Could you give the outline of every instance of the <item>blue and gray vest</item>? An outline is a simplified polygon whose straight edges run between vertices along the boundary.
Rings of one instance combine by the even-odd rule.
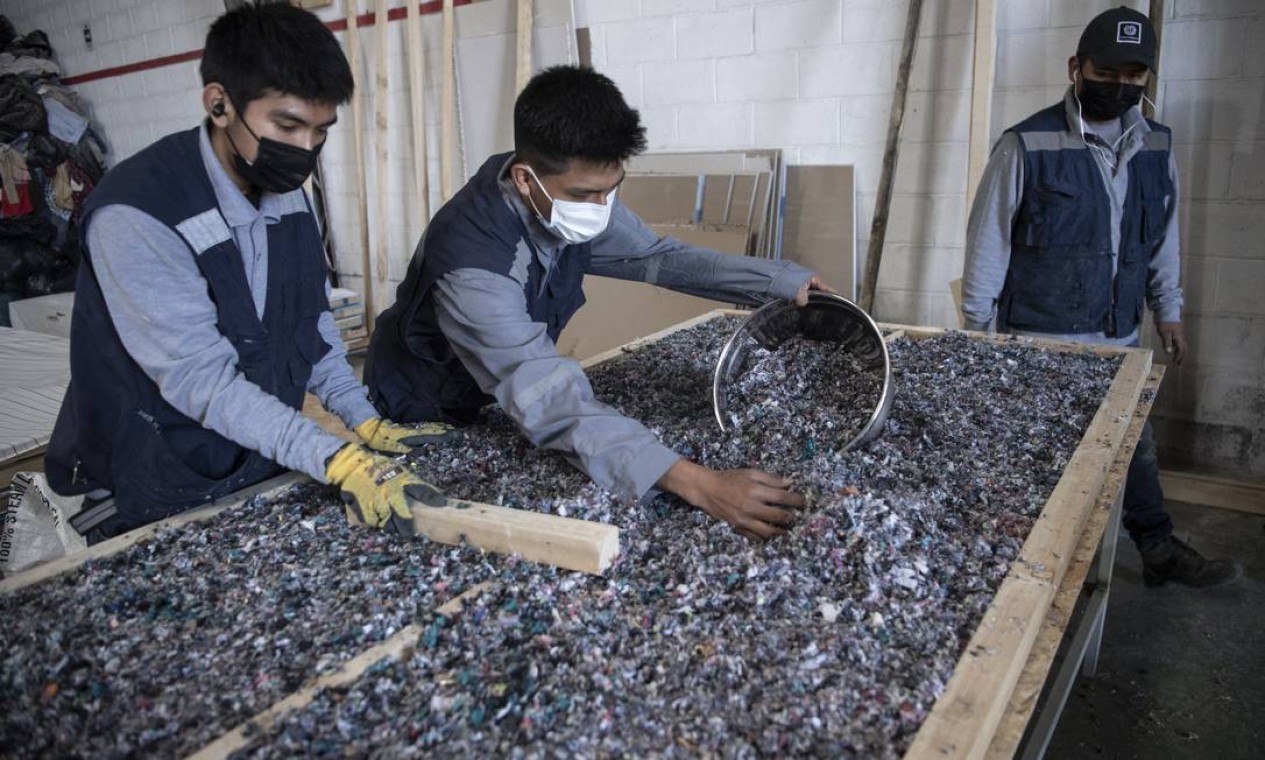
[[[221,213],[199,149],[198,129],[164,138],[111,170],[85,203],[81,239],[84,255],[78,276],[71,334],[71,378],[45,459],[50,486],[67,496],[106,488],[114,493],[118,513],[100,526],[105,536],[113,535],[213,500],[282,472],[277,464],[202,426],[164,401],[157,386],[131,358],[115,330],[94,271],[86,232],[96,209],[115,204],[133,206],[172,228],[188,247],[170,251],[173,256],[193,256],[218,312],[219,329],[238,351],[238,368],[251,382],[298,410],[314,365],[330,349],[318,332],[318,318],[329,307],[324,289],[326,274],[321,243],[310,209],[289,213],[268,227],[268,286],[263,320],[258,319],[239,250]]]
[[[473,177],[433,218],[397,292],[395,304],[378,316],[363,374],[372,400],[382,415],[401,422],[438,421],[461,423],[472,421],[481,407],[493,401],[478,386],[440,330],[435,317],[433,287],[443,276],[457,269],[475,268],[509,276],[521,245],[531,251],[524,290],[528,312],[533,320],[546,324],[549,337],[555,341],[571,317],[585,302],[581,282],[590,262],[590,244],[566,246],[555,258],[551,271],[547,271],[523,221],[503,197],[498,183],[499,173],[511,154],[492,155]]]
[[[1149,264],[1165,235],[1167,219],[1166,201],[1174,191],[1169,172],[1170,134],[1168,128],[1148,120],[1151,130],[1142,147],[1128,162],[1128,183],[1120,230],[1120,250],[1113,266],[1111,201],[1097,162],[1079,133],[1070,130],[1063,101],[1036,114],[1008,130],[1018,135],[1024,163],[1024,182],[1021,202],[1013,227],[1010,266],[998,307],[998,330],[1014,329],[1065,334],[1102,332],[1111,337],[1128,336],[1140,325],[1145,299]]]

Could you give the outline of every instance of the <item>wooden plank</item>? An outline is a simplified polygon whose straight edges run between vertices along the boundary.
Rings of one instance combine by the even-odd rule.
[[[593,356],[580,362],[581,368],[586,369],[622,355],[637,348],[661,339],[676,332],[687,329],[728,314],[742,314],[747,313],[734,310],[717,309],[656,332],[628,343]]]
[[[1023,670],[1013,690],[1004,715],[993,736],[985,756],[991,760],[1003,760],[1014,756],[1038,701],[1089,573],[1092,567],[1116,498],[1123,490],[1130,462],[1164,373],[1163,365],[1153,365],[1140,400],[1102,490],[1082,532],[1067,572],[1046,615]]]
[[[990,153],[992,95],[994,80],[996,44],[996,0],[975,0],[975,13],[973,58],[966,208],[970,209]]]
[[[424,81],[425,61],[419,4],[411,0],[408,4],[405,38],[408,53],[414,183],[421,223],[417,237],[424,231],[429,221],[429,168],[426,149],[426,128],[424,118]]]
[[[442,73],[441,92],[441,202],[445,203],[455,195],[457,189],[455,176],[457,156],[456,82],[455,69],[455,16],[453,0],[443,0],[442,17],[441,68]]]
[[[360,102],[361,82],[358,73],[360,66],[360,50],[357,11],[359,0],[349,0],[347,7],[347,29],[348,57],[353,79],[354,93],[352,99],[353,160],[356,182],[357,206],[363,275],[364,304],[367,328],[372,331],[376,317],[373,273],[370,253],[367,203],[363,145],[363,126]]]
[[[87,561],[112,556],[148,539],[159,531],[209,519],[224,510],[242,503],[257,495],[272,496],[296,484],[307,481],[306,476],[296,473],[286,473],[235,493],[229,497],[119,535],[78,552],[13,575],[0,582],[0,594],[7,594],[77,569]]]
[[[390,240],[388,218],[388,164],[389,160],[388,115],[388,82],[389,78],[388,55],[388,25],[386,21],[388,9],[388,0],[376,0],[375,56],[374,83],[375,128],[374,133],[376,190],[375,218],[376,238],[376,288],[378,293],[386,294],[389,275],[388,253]]]
[[[916,43],[923,0],[909,0],[904,39],[890,115],[879,188],[869,241],[864,276],[860,293],[859,306],[868,313],[872,312],[897,165],[899,140],[903,120],[913,55]]]
[[[1004,711],[1054,595],[1055,588],[1051,581],[1009,574],[1003,582],[970,641],[943,693],[920,728],[904,758],[910,760],[929,758],[976,758],[982,756]]]
[[[222,735],[196,752],[188,756],[189,760],[208,760],[227,757],[233,753],[249,746],[262,735],[271,730],[284,715],[308,706],[323,690],[345,686],[359,679],[369,668],[386,659],[401,661],[408,659],[416,649],[416,644],[425,629],[420,625],[412,623],[390,637],[344,663],[334,671],[311,680],[301,688],[232,730]],[[463,611],[466,604],[491,587],[492,583],[486,582],[472,587],[435,610],[437,614],[447,617],[458,615]]]
[[[854,166],[825,165],[820,166],[788,166],[786,174],[786,207],[783,223],[784,257],[816,272],[846,298],[856,299],[856,251]]]
[[[1156,101],[1158,89],[1158,79],[1163,48],[1162,41],[1165,0],[1149,0],[1148,16],[1154,29],[1156,40],[1156,70],[1151,72],[1146,85],[1146,97],[1149,102],[1143,102],[1144,115],[1148,118],[1156,118],[1154,105]]]
[[[414,525],[418,534],[440,543],[455,545],[466,543],[485,551],[520,555],[526,560],[591,574],[602,574],[619,555],[619,529],[612,525],[449,498],[447,507],[434,507],[413,503]]]
[[[1109,469],[1120,448],[1150,369],[1150,350],[1116,348],[1125,358],[1104,400],[1032,528],[1018,558],[1014,562],[948,683],[911,745],[906,758],[982,758],[997,729],[1052,600],[1063,579],[1089,514],[1101,493]]]
[[[532,74],[532,57],[533,25],[534,16],[532,0],[517,0],[516,50],[516,81],[515,94],[520,93],[526,85]]]
[[[1265,514],[1265,486],[1249,483],[1186,472],[1160,471],[1160,482],[1166,499],[1256,514]]]

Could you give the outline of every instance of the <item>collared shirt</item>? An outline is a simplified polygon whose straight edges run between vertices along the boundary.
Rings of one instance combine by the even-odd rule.
[[[1009,266],[1013,225],[1023,199],[1024,175],[1023,152],[1017,135],[1007,131],[994,147],[977,192],[968,223],[963,281],[963,313],[968,329],[985,330],[992,324]],[[1068,88],[1064,101],[1069,128],[1078,133],[1084,124],[1083,138],[1094,156],[1111,205],[1111,225],[1114,269],[1120,246],[1120,229],[1128,183],[1128,161],[1141,149],[1146,136],[1151,130],[1138,107],[1131,108],[1119,121],[1101,126],[1082,121],[1072,87]],[[1178,212],[1178,177],[1176,163],[1170,152],[1169,172],[1174,191],[1167,201],[1168,215],[1165,236],[1149,263],[1146,301],[1157,322],[1180,322],[1183,299],[1180,278]],[[1138,329],[1130,335],[1110,339],[1103,333],[1053,335],[1046,333],[1028,334],[1071,341],[1131,346],[1139,341]]]
[[[206,427],[281,464],[324,482],[324,462],[345,443],[250,381],[237,369],[238,355],[232,344],[218,329],[217,308],[208,295],[208,285],[179,235],[150,215],[130,206],[108,205],[96,211],[86,233],[93,266],[115,328],[129,354],[158,387],[163,398],[176,409]],[[233,183],[214,152],[205,124],[199,137],[202,168],[209,176],[220,210],[241,253],[243,267],[258,316],[262,317],[266,305],[268,262],[267,227],[289,212],[308,210],[302,189],[283,194],[263,193],[257,209]],[[314,368],[307,388],[351,428],[377,415],[346,359],[346,352],[330,311],[325,311],[319,321],[320,334],[332,348]]]
[[[560,356],[543,323],[531,321],[524,293],[531,256],[550,272],[567,245],[543,227],[532,210],[527,207],[507,175],[512,156],[501,170],[501,196],[526,225],[531,243],[520,241],[516,261],[508,276],[476,268],[455,269],[436,283],[434,306],[440,328],[483,391],[492,394],[534,445],[563,452],[601,487],[630,499],[644,496],[681,456],[662,444],[647,428],[597,400],[582,369],[576,361]],[[812,273],[792,263],[722,253],[692,246],[670,237],[660,238],[615,198],[609,228],[592,242],[589,273],[645,282],[708,298],[751,304],[775,298],[791,299]]]

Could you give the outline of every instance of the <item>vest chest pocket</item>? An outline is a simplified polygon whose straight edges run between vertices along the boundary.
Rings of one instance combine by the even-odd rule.
[[[1027,248],[1047,249],[1052,247],[1085,246],[1091,243],[1093,215],[1087,207],[1089,198],[1078,188],[1065,184],[1046,183],[1038,186],[1024,201],[1015,224],[1014,243]]]

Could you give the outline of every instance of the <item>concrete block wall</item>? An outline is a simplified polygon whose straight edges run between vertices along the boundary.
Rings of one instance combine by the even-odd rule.
[[[907,4],[885,0],[577,0],[577,24],[592,29],[594,65],[612,76],[645,117],[652,151],[778,146],[793,163],[850,163],[857,166],[859,251],[867,247]],[[1154,415],[1164,463],[1258,480],[1265,476],[1265,297],[1265,60],[1265,47],[1253,43],[1265,32],[1265,4],[1251,0],[1176,0],[1166,5],[1158,98],[1160,120],[1172,126],[1182,183],[1183,277],[1191,355],[1182,368],[1171,367]],[[947,326],[959,324],[948,284],[962,273],[974,3],[969,0],[927,0],[923,8],[875,312],[881,319]],[[998,37],[991,136],[1063,96],[1067,82],[1066,64],[1087,21],[1119,0],[1008,0],[998,3]],[[1126,4],[1146,13],[1145,0],[1130,0]]]
[[[593,64],[617,80],[629,101],[642,110],[652,151],[778,146],[793,163],[850,163],[857,167],[859,251],[866,250],[905,18],[905,3],[888,0],[575,0],[576,25],[591,29]],[[1165,462],[1260,480],[1265,471],[1265,300],[1265,125],[1265,48],[1254,43],[1265,31],[1265,6],[1257,0],[1169,0],[1164,21],[1159,119],[1172,126],[1182,179],[1183,272],[1192,355],[1182,368],[1171,368],[1155,414]],[[962,273],[973,19],[973,0],[926,0],[918,39],[876,312],[884,320],[952,326],[958,319],[947,284]],[[222,12],[222,0],[0,0],[0,8],[21,30],[46,29],[68,76],[199,48],[211,21]],[[998,4],[998,43],[992,122],[994,139],[1002,129],[1059,98],[1067,85],[1065,64],[1086,21],[1118,0],[1007,0]],[[166,133],[196,124],[201,117],[196,61],[84,84],[79,89],[93,105],[118,161]],[[401,277],[421,224],[412,190],[402,23],[390,24],[389,230],[392,281]],[[359,228],[351,175],[351,113],[345,108],[323,156],[331,175],[333,231],[347,283],[360,287]],[[437,204],[438,18],[426,16],[428,145],[433,211]],[[367,156],[373,148],[371,87],[361,86]],[[373,82],[373,29],[362,31],[364,82]],[[458,12],[486,14],[510,0],[487,0]],[[345,17],[345,0],[319,12],[325,20]],[[84,49],[83,24],[93,28],[93,50]],[[371,159],[365,169],[372,202],[375,181]],[[370,206],[371,248],[379,235]],[[1126,3],[1145,12],[1145,0]]]

